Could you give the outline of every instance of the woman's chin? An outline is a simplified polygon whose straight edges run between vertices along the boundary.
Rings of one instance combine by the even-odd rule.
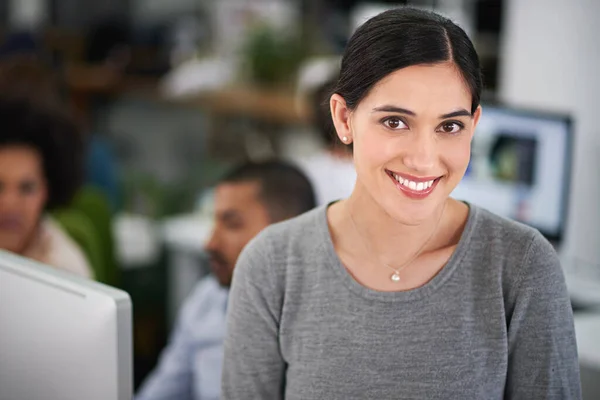
[[[6,251],[19,254],[23,251],[23,248],[22,241],[18,240],[11,239],[7,239],[3,237],[1,238],[0,239],[0,249]]]
[[[437,215],[436,211],[441,207],[440,201],[436,201],[432,198],[419,201],[404,200],[406,201],[390,201],[382,205],[387,214],[394,220],[404,225],[413,226],[418,226],[431,220],[433,216]]]

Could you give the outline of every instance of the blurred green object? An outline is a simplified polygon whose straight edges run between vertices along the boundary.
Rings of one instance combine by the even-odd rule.
[[[101,241],[92,222],[84,213],[79,210],[73,209],[62,209],[52,213],[53,218],[80,247],[87,259],[93,271],[95,279],[102,282],[104,271],[104,264]]]
[[[102,249],[103,268],[95,278],[99,281],[117,287],[120,285],[120,269],[117,264],[115,252],[115,247],[113,229],[113,217],[109,200],[103,192],[95,187],[85,186],[78,192],[73,201],[71,207],[84,213],[91,221],[98,235]]]
[[[112,286],[119,287],[121,282],[120,269],[116,261],[113,228],[113,218],[109,201],[101,190],[90,186],[84,186],[76,195],[70,207],[56,212],[53,214],[57,220],[82,248],[88,257],[88,259],[94,270],[95,280]]]
[[[189,167],[185,175],[175,180],[165,182],[150,174],[137,171],[127,171],[122,175],[123,210],[128,213],[140,215],[157,220],[194,210],[199,194],[216,183],[223,174],[227,172],[234,164],[229,161],[219,160],[208,156],[194,162],[196,163]]]
[[[157,218],[162,215],[165,192],[163,187],[157,178],[150,174],[136,171],[126,171],[123,173],[121,186],[123,187],[124,201],[124,212],[142,215],[152,218]]]
[[[305,50],[303,45],[297,38],[283,34],[265,25],[258,25],[249,32],[248,39],[243,48],[243,53],[250,77],[254,82],[266,86],[271,86],[289,83],[293,83],[299,66],[305,55]]]

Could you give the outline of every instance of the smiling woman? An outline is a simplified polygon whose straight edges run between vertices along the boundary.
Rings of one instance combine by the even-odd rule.
[[[344,96],[343,74],[339,90],[331,97],[331,108],[338,134],[350,138],[354,143],[354,160],[359,177],[352,201],[355,209],[361,203],[375,201],[379,209],[396,221],[413,226],[431,223],[429,230],[433,228],[449,195],[464,175],[469,161],[471,140],[481,112],[480,106],[472,102],[472,96],[458,67],[450,61],[443,61],[436,64],[419,64],[392,71],[373,85],[357,104],[351,107]],[[426,182],[431,182],[431,186],[424,192]],[[466,206],[459,205],[463,212],[466,217]],[[404,178],[401,185],[396,176]],[[415,237],[417,243],[423,238]]]
[[[469,162],[471,142],[481,114],[480,97],[482,86],[479,59],[468,36],[454,22],[433,13],[402,7],[382,13],[363,24],[350,39],[342,61],[339,81],[330,99],[331,115],[339,138],[347,145],[352,143],[357,180],[351,197],[265,230],[242,253],[234,274],[230,301],[223,378],[223,399],[385,399],[408,398],[439,399],[577,399],[581,397],[572,312],[557,254],[539,232],[449,197],[464,175]]]

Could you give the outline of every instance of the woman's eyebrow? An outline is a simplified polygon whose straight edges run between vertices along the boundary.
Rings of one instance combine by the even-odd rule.
[[[377,107],[373,109],[373,112],[391,112],[409,115],[412,116],[418,115],[413,111],[401,107],[390,105],[385,105],[383,106]],[[439,119],[444,119],[462,116],[472,117],[472,113],[471,113],[465,109],[460,109],[446,114],[440,115]]]

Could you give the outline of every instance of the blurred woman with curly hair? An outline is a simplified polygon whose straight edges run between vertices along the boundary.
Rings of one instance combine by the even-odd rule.
[[[50,209],[67,205],[81,184],[82,176],[83,140],[75,123],[65,114],[44,102],[31,101],[24,96],[10,96],[5,93],[0,93],[0,186],[0,248],[22,255],[85,277],[92,277],[92,271],[82,251],[70,237],[45,213]]]

